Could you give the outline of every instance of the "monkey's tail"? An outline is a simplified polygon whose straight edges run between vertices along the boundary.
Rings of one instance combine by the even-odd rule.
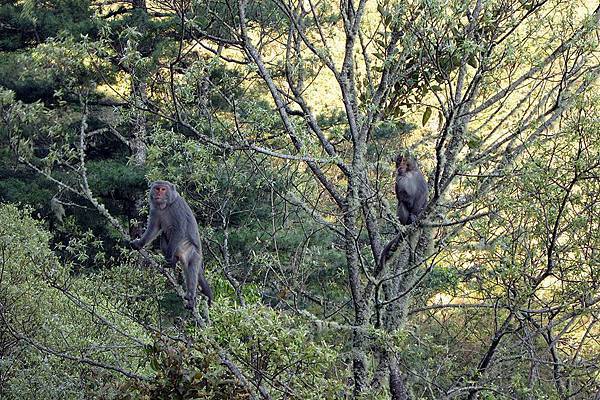
[[[212,305],[213,297],[212,289],[210,287],[208,283],[204,277],[199,278],[199,285],[203,294],[207,297],[208,306],[210,307]]]
[[[396,251],[399,245],[404,239],[406,235],[404,232],[400,232],[385,245],[380,255],[375,273],[375,277],[378,278],[391,254]],[[376,319],[375,324],[376,328],[379,328],[381,324],[381,305],[379,299],[380,282],[376,285],[375,292],[375,303]]]
[[[405,235],[404,233],[400,233],[390,240],[385,246],[382,252],[378,261],[377,275],[382,271],[385,263],[390,257],[391,254],[398,248],[399,244],[403,241]]]

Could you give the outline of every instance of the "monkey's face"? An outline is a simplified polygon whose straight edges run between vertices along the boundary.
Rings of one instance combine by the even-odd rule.
[[[407,172],[408,169],[409,171],[409,160],[406,158],[402,156],[398,156],[396,160],[396,168],[398,172],[403,174]]]
[[[168,188],[164,186],[158,186],[154,187],[154,196],[155,200],[160,201],[166,201],[166,200],[168,193]]]
[[[174,198],[174,188],[167,183],[159,182],[161,183],[156,182],[151,186],[150,193],[150,198],[155,204],[161,208],[163,208],[172,202]]]
[[[414,159],[413,159],[409,156],[405,156],[401,154],[399,154],[396,159],[396,166],[397,172],[401,174],[405,174],[410,171],[414,171],[416,168],[416,163]]]

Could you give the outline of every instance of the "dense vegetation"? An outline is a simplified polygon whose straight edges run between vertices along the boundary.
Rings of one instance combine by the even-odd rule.
[[[0,8],[0,397],[4,399],[533,399],[600,399],[600,63],[600,8],[595,1],[574,0],[246,1],[5,0]],[[183,307],[180,271],[169,269],[156,247],[137,253],[127,243],[142,232],[147,214],[148,183],[158,179],[172,181],[193,210],[200,227],[207,274],[216,296],[213,306],[188,312]],[[393,157],[406,151],[418,160],[429,186],[428,206],[414,225],[401,225],[396,216]]]

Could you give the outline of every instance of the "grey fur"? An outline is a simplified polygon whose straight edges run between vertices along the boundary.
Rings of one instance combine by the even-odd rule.
[[[396,161],[396,176],[395,189],[398,202],[397,215],[402,225],[409,225],[415,222],[426,206],[428,195],[428,187],[423,175],[414,159],[399,154]]]
[[[147,228],[142,237],[131,242],[131,246],[138,250],[150,243],[160,234],[160,247],[167,262],[171,266],[175,266],[178,260],[182,263],[187,292],[185,297],[187,301],[186,308],[191,309],[195,308],[197,287],[199,283],[202,292],[208,299],[209,307],[213,298],[211,289],[204,275],[202,251],[197,223],[191,209],[185,200],[178,194],[175,185],[167,181],[154,181],[151,186],[149,193],[149,199],[150,209]],[[162,187],[167,188],[167,196],[164,200],[156,198],[156,189]]]
[[[427,203],[428,197],[428,187],[415,159],[405,155],[399,154],[396,159],[396,173],[395,190],[398,202],[397,213],[397,217],[402,225],[412,225],[423,211]],[[389,257],[390,253],[396,251],[397,247],[404,239],[404,234],[399,234],[386,245],[382,251],[378,262],[379,268],[383,268],[383,264]]]

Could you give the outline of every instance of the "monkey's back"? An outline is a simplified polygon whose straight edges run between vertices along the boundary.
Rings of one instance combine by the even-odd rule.
[[[420,214],[424,209],[428,199],[428,186],[423,175],[420,171],[417,171],[416,175],[416,190],[414,203],[413,205],[415,214]]]
[[[418,171],[410,171],[403,175],[398,177],[397,177],[395,186],[396,196],[406,202],[407,205],[415,205],[414,201],[416,197],[424,197],[419,195],[428,191],[427,184],[422,174]]]
[[[403,174],[398,174],[396,178],[395,190],[398,201],[398,217],[402,224],[410,224],[416,219],[423,210],[427,202],[428,192],[428,186],[422,174],[418,169],[414,169]]]
[[[193,213],[190,207],[185,200],[179,195],[176,200],[169,206],[169,221],[173,224],[172,229],[183,230],[185,235],[185,238],[195,246],[198,251],[201,249],[200,240],[197,222]]]

